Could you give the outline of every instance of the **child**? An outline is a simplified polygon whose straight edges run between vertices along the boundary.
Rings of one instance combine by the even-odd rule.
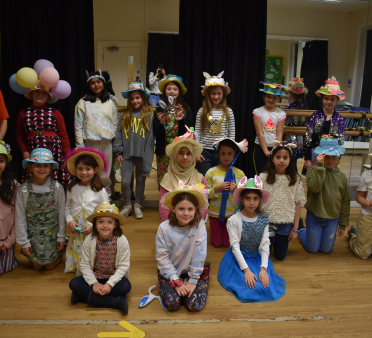
[[[264,84],[264,88],[259,90],[263,92],[264,106],[257,108],[253,111],[253,118],[256,134],[254,153],[254,163],[256,175],[258,175],[266,170],[267,163],[270,157],[270,152],[273,146],[273,141],[277,140],[281,141],[283,136],[285,120],[286,116],[285,112],[276,107],[279,96],[285,94],[282,91],[283,86],[278,84],[274,84],[270,82],[259,82]]]
[[[119,123],[114,142],[114,152],[117,159],[121,166],[121,176],[122,192],[124,203],[124,207],[120,214],[126,218],[132,212],[131,197],[131,190],[130,185],[135,166],[136,168],[136,199],[133,207],[135,219],[142,219],[143,215],[140,203],[144,194],[146,177],[149,177],[152,166],[154,154],[153,113],[149,108],[148,98],[150,93],[143,83],[138,81],[133,81],[126,91],[122,92],[122,96],[129,101],[127,107],[119,118]]]
[[[5,136],[8,126],[8,121],[7,121],[9,117],[8,113],[3,97],[1,90],[0,93],[0,140],[3,140]]]
[[[289,98],[292,102],[290,104],[284,107],[284,109],[301,110],[307,110],[307,104],[306,106],[305,96],[308,92],[308,90],[304,84],[304,80],[299,78],[293,78],[292,82],[290,82],[286,88],[288,91]],[[303,135],[291,135],[285,134],[283,137],[283,141],[295,144],[297,147],[293,150],[295,162],[295,167],[297,170],[297,160],[303,157]],[[301,117],[287,116],[285,122],[285,126],[303,126],[305,122],[305,118]]]
[[[285,293],[285,280],[274,272],[274,268],[272,263],[269,258],[270,251],[269,230],[269,218],[261,212],[261,205],[267,203],[270,197],[270,191],[263,190],[261,180],[256,176],[254,180],[245,177],[239,182],[238,187],[234,192],[233,200],[236,204],[240,204],[240,210],[228,219],[227,226],[230,238],[231,250],[228,250],[221,261],[218,274],[218,279],[222,286],[228,291],[232,292],[237,299],[242,302],[262,302],[275,301],[281,298]]]
[[[181,179],[185,184],[190,186],[200,184],[207,186],[207,182],[203,175],[198,172],[195,168],[196,163],[195,158],[201,154],[203,147],[195,139],[194,131],[185,126],[188,131],[185,135],[175,138],[166,148],[166,153],[170,160],[168,171],[165,175],[161,183],[161,186],[159,198],[159,209],[160,217],[163,222],[167,220],[170,210],[162,206],[161,199],[167,192],[176,190]],[[201,213],[204,220],[208,213],[208,207]]]
[[[100,176],[103,183],[109,196],[111,195],[111,181],[109,176],[111,171],[113,151],[112,150],[112,141],[114,138],[118,123],[119,115],[116,107],[114,103],[110,98],[106,85],[106,81],[100,70],[95,72],[91,76],[87,71],[87,93],[77,104],[75,108],[75,120],[74,124],[75,132],[75,142],[77,147],[91,147],[105,154],[108,162],[108,173],[102,172]]]
[[[22,246],[22,254],[28,258],[35,269],[40,271],[44,265],[47,270],[52,270],[59,264],[62,259],[62,252],[64,248],[65,236],[65,223],[64,219],[65,193],[63,187],[56,181],[49,178],[52,170],[58,168],[58,163],[52,160],[54,156],[50,150],[43,148],[38,148],[32,151],[30,159],[23,160],[22,164],[23,168],[28,168],[32,175],[31,179],[21,185],[17,192],[16,205],[15,227],[17,243]]]
[[[318,154],[317,160],[317,164],[310,167],[306,174],[306,178],[308,190],[308,199],[305,205],[307,210],[306,221],[306,229],[301,225],[299,231],[299,236],[306,250],[312,253],[320,252],[325,253],[330,253],[333,248],[336,236],[341,237],[344,235],[345,229],[349,224],[350,208],[350,198],[348,188],[348,181],[346,176],[337,166],[339,162],[339,156],[345,153],[345,149],[337,144],[339,143],[336,137],[329,135],[325,135],[320,139],[320,144],[313,153]]]
[[[195,129],[198,135],[199,141],[203,147],[202,155],[197,157],[196,161],[198,162],[196,167],[203,176],[211,168],[220,164],[218,154],[216,154],[213,148],[213,143],[220,138],[230,138],[235,140],[235,123],[233,111],[227,106],[226,96],[230,93],[230,89],[228,85],[221,76],[223,75],[224,71],[223,71],[216,76],[211,76],[205,72],[203,73],[206,78],[205,84],[202,91],[204,97],[203,102],[203,107],[199,109],[196,119]]]
[[[187,89],[183,83],[181,77],[174,75],[169,75],[160,81],[159,88],[162,93],[162,99],[170,108],[170,104],[167,98],[172,97],[174,102],[173,106],[176,111],[177,112],[165,114],[163,108],[157,107],[153,122],[154,122],[154,133],[156,140],[156,148],[155,153],[157,157],[157,172],[158,188],[160,191],[160,184],[164,176],[167,171],[170,159],[166,154],[165,151],[166,146],[171,143],[171,140],[180,135],[184,135],[187,131],[184,125],[193,126],[193,120],[191,111],[189,106],[184,99]]]
[[[162,205],[171,210],[167,221],[160,224],[156,237],[156,256],[158,269],[159,291],[162,300],[165,307],[171,311],[176,311],[182,302],[189,311],[198,312],[204,307],[208,292],[209,267],[204,267],[204,264],[207,252],[207,234],[205,224],[200,212],[208,206],[206,190],[191,186],[184,185],[180,180],[180,186],[175,191],[166,193],[162,199]]]
[[[227,219],[232,216],[236,206],[232,199],[234,190],[236,189],[236,185],[244,175],[243,171],[233,166],[241,150],[244,154],[248,149],[246,139],[239,143],[227,138],[215,141],[214,146],[218,145],[216,151],[219,156],[221,163],[207,171],[206,176],[209,191],[210,203],[209,209],[210,223],[210,236],[213,247],[230,247],[228,232],[226,226]]]
[[[52,172],[50,176],[52,180],[56,180],[65,187],[68,185],[71,180],[69,173],[65,169],[64,158],[66,154],[70,152],[70,145],[62,114],[56,109],[52,108],[47,104],[55,102],[55,98],[48,87],[43,86],[39,80],[33,88],[27,90],[26,97],[32,101],[32,104],[27,108],[20,111],[17,120],[17,139],[19,147],[23,155],[23,159],[29,159],[32,151],[37,148],[45,148],[52,152],[52,158],[58,165]],[[24,169],[22,177],[23,182],[30,179],[30,172]]]
[[[105,202],[109,204],[108,196],[100,179],[99,174],[107,168],[107,160],[104,154],[92,148],[87,147],[77,148],[67,155],[66,160],[68,169],[71,175],[75,176],[75,180],[69,184],[67,191],[65,209],[65,219],[70,231],[70,235],[66,251],[66,257],[65,272],[76,272],[76,276],[82,275],[80,266],[82,245],[87,235],[92,232],[92,224],[87,219],[94,211],[96,206]],[[80,230],[75,229],[80,228]]]
[[[363,259],[367,259],[371,255],[372,251],[372,189],[371,185],[372,181],[372,165],[369,170],[363,172],[361,176],[357,190],[357,196],[356,200],[361,206],[361,214],[357,222],[357,226],[353,226],[349,229],[348,234],[350,239],[349,244],[351,249],[357,257]],[[367,155],[371,160],[372,154]]]
[[[315,92],[317,96],[321,97],[323,108],[313,113],[309,118],[304,141],[304,157],[305,155],[304,169],[307,170],[311,165],[316,163],[317,156],[314,152],[314,149],[319,145],[322,135],[327,134],[338,134],[338,141],[340,146],[344,145],[345,128],[344,119],[340,114],[336,112],[335,107],[338,101],[345,99],[345,93],[340,88],[339,83],[333,75],[332,78],[325,81],[326,85]]]
[[[271,197],[269,202],[262,206],[262,210],[270,219],[269,229],[271,246],[274,250],[275,258],[280,261],[284,260],[287,254],[289,242],[296,241],[300,219],[301,202],[306,200],[305,194],[301,178],[298,174],[294,166],[294,160],[293,149],[297,146],[293,144],[288,144],[275,140],[271,151],[270,162],[267,171],[263,173],[259,176],[265,187],[270,193]]]
[[[14,269],[18,266],[18,262],[15,256],[15,202],[17,190],[19,183],[15,180],[15,176],[8,165],[12,158],[10,154],[10,146],[3,141],[0,141],[0,275],[6,272],[8,272]]]
[[[72,291],[71,298],[71,303],[76,304],[80,302],[85,303],[93,307],[118,309],[127,315],[128,311],[128,302],[125,295],[130,292],[131,286],[129,281],[130,253],[129,243],[123,233],[121,228],[125,223],[125,218],[120,215],[117,206],[104,203],[95,207],[95,214],[88,216],[87,221],[93,223],[93,232],[87,236],[83,244],[82,251],[82,258],[80,263],[82,275],[74,278],[70,281],[69,286]]]

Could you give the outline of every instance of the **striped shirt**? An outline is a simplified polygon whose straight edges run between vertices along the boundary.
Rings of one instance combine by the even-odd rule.
[[[212,109],[211,113],[213,117],[213,122],[208,122],[208,128],[204,129],[204,134],[202,133],[201,124],[201,114],[202,108],[200,108],[197,114],[196,119],[195,130],[198,135],[199,141],[205,149],[213,149],[213,143],[221,138],[231,138],[235,141],[235,121],[233,111],[228,107],[229,119],[226,128],[226,116],[221,123],[219,119],[223,114],[223,109]],[[213,128],[217,128],[219,123],[221,126],[221,132],[217,135],[213,136],[210,132],[210,125]]]
[[[218,184],[223,182],[226,174],[226,170],[224,170],[218,166],[215,166],[208,170],[205,176],[208,186],[210,199],[209,210],[209,215],[212,217],[218,218],[219,216],[222,197],[222,192],[219,192],[216,194],[213,188]],[[233,202],[233,194],[234,193],[230,192],[227,202],[226,207],[225,218],[232,216],[237,206],[235,202]],[[242,170],[235,167],[233,169],[235,175],[235,179],[236,185],[245,176]]]

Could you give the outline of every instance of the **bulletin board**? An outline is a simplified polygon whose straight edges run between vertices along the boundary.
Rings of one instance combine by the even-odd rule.
[[[280,84],[282,83],[283,71],[284,60],[284,56],[270,55],[266,55],[265,68],[265,82],[267,81]]]

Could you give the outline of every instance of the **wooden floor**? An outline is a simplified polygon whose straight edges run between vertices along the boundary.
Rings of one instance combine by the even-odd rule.
[[[96,337],[99,332],[127,332],[117,323],[122,320],[129,322],[145,333],[147,337],[336,337],[372,337],[372,258],[364,261],[355,257],[349,248],[347,235],[336,239],[334,250],[329,254],[310,254],[304,250],[299,240],[290,244],[287,258],[282,263],[272,258],[276,272],[286,280],[287,291],[285,296],[277,302],[269,303],[240,303],[233,295],[222,288],[217,279],[218,267],[226,249],[222,248],[213,248],[208,241],[208,252],[207,259],[211,264],[209,292],[205,308],[199,313],[191,313],[182,308],[174,313],[164,311],[157,300],[141,310],[138,305],[141,298],[146,295],[149,287],[157,283],[155,252],[155,235],[160,222],[158,211],[154,208],[144,210],[144,219],[138,221],[130,217],[123,229],[131,248],[131,276],[132,290],[128,296],[129,306],[129,313],[126,317],[117,310],[88,308],[85,304],[71,305],[68,283],[75,275],[63,273],[63,263],[51,272],[33,270],[25,257],[19,254],[21,248],[17,247],[19,265],[15,270],[0,277],[0,337]],[[360,212],[360,208],[352,208],[350,225],[355,225]],[[156,189],[154,174],[145,184],[148,188]],[[305,209],[300,213],[305,217]],[[209,223],[207,229],[209,234]]]

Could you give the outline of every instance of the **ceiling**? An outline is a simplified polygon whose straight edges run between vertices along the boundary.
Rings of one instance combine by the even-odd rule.
[[[268,6],[301,8],[308,9],[324,10],[346,12],[350,12],[358,10],[363,8],[367,8],[370,1],[372,7],[372,1],[349,0],[345,0],[341,3],[325,3],[316,1],[302,0],[268,0]]]

